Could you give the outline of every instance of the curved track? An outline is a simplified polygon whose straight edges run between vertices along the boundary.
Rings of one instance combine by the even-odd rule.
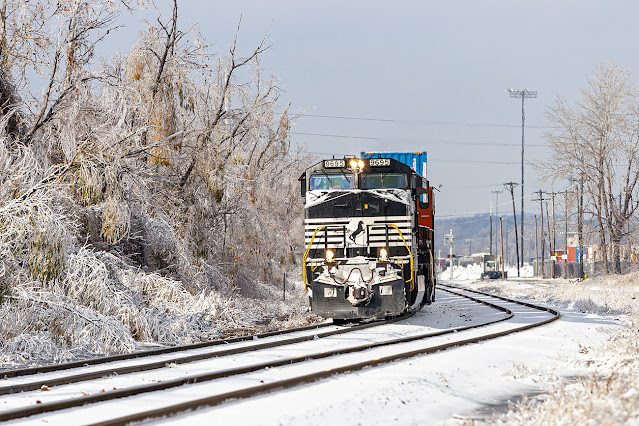
[[[207,359],[240,354],[253,351],[287,345],[350,332],[384,324],[395,322],[413,316],[410,314],[405,316],[382,321],[338,326],[330,323],[323,323],[315,325],[229,339],[217,340],[150,351],[96,358],[84,361],[8,371],[0,373],[3,378],[27,377],[24,381],[2,386],[0,381],[0,396],[10,394],[40,389],[44,386],[51,387],[91,380],[112,375],[121,375],[159,369],[171,364],[183,364]],[[49,374],[43,378],[42,373],[65,372],[59,375]],[[231,348],[223,347],[240,342],[245,343]],[[319,332],[315,330],[328,327],[328,331]],[[65,373],[79,368],[84,371]],[[88,371],[86,367],[101,366]],[[140,360],[133,363],[123,363],[130,360]],[[278,337],[275,339],[265,339],[270,337]],[[30,380],[28,376],[36,378]]]
[[[236,341],[235,347],[207,354],[207,358],[260,351],[275,347],[286,350],[294,356],[263,357],[261,362],[250,362],[243,365],[152,383],[105,391],[82,397],[69,398],[7,410],[0,412],[0,420],[23,419],[29,416],[71,408],[94,403],[117,404],[134,395],[154,397],[158,391],[181,393],[190,386],[186,400],[172,404],[161,403],[159,407],[144,411],[123,409],[121,417],[105,419],[94,424],[121,424],[170,415],[197,408],[217,405],[230,399],[239,399],[311,382],[337,374],[349,372],[398,360],[491,339],[542,325],[557,319],[560,315],[557,311],[528,303],[457,287],[439,285],[441,290],[502,312],[497,318],[480,323],[396,338],[391,338],[360,344],[352,344],[331,349],[313,350],[317,345],[295,352],[293,348],[321,338],[388,324],[388,322],[367,323],[358,326],[333,329],[323,333],[301,330],[302,335],[293,335],[271,342],[261,342],[262,337],[251,338],[241,348]],[[193,354],[173,357],[173,361],[159,360],[142,364],[147,366],[152,364],[159,368],[171,363],[194,361],[205,354]],[[70,383],[92,379],[91,374],[104,374],[94,372],[76,373],[59,378],[57,384]],[[25,388],[13,387],[13,391],[39,389],[43,380],[32,380],[20,385]],[[142,371],[148,368],[138,365],[116,367],[123,371]],[[513,323],[513,317],[525,318],[527,314],[529,318],[527,324]],[[241,377],[243,382],[241,386],[225,384]],[[152,406],[155,404],[135,402],[137,406]],[[204,390],[196,387],[203,386],[218,388]],[[164,396],[177,401],[185,398]],[[193,396],[201,394],[207,395],[197,398]]]

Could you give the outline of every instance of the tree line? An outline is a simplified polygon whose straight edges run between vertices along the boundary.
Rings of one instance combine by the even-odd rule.
[[[277,280],[294,263],[302,214],[296,177],[310,160],[305,152],[291,146],[289,131],[295,116],[281,100],[276,80],[260,63],[269,46],[267,37],[248,51],[239,44],[240,27],[228,51],[217,56],[196,28],[180,29],[178,0],[172,0],[169,15],[158,12],[156,20],[148,23],[128,53],[103,61],[95,57],[98,45],[111,42],[120,14],[144,5],[130,0],[107,2],[96,0],[3,0],[0,9],[0,258],[0,294],[27,282],[42,286],[65,279],[70,255],[83,246],[112,253],[141,269],[176,278],[193,291],[209,288],[251,294],[251,283]]]

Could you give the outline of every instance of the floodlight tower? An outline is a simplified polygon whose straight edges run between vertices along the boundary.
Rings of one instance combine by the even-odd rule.
[[[521,98],[522,102],[522,133],[521,156],[521,219],[520,223],[521,229],[521,262],[523,267],[524,251],[524,127],[525,123],[524,102],[526,98],[537,98],[537,91],[531,91],[527,89],[522,90],[514,89],[507,89],[507,91],[512,98]]]

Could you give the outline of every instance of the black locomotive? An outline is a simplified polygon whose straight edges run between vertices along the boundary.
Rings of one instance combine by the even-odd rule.
[[[305,251],[303,259],[303,275],[312,310],[322,316],[340,320],[391,317],[432,302],[435,293],[433,215],[434,211],[432,192],[428,182],[406,165],[392,158],[352,158],[323,160],[307,169],[300,178],[302,195],[305,200]]]

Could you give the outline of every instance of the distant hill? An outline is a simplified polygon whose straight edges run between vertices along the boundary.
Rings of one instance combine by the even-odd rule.
[[[470,216],[448,217],[435,217],[435,252],[439,257],[441,249],[441,257],[447,257],[450,248],[444,245],[444,235],[449,233],[452,228],[455,239],[455,253],[458,257],[476,253],[490,253],[490,215],[486,213]],[[502,216],[503,226],[504,250],[507,263],[514,264],[516,256],[515,251],[515,237],[512,214],[508,216]],[[529,261],[534,255],[534,215],[526,215],[525,232],[525,261]],[[493,254],[499,254],[499,219],[493,216]]]

